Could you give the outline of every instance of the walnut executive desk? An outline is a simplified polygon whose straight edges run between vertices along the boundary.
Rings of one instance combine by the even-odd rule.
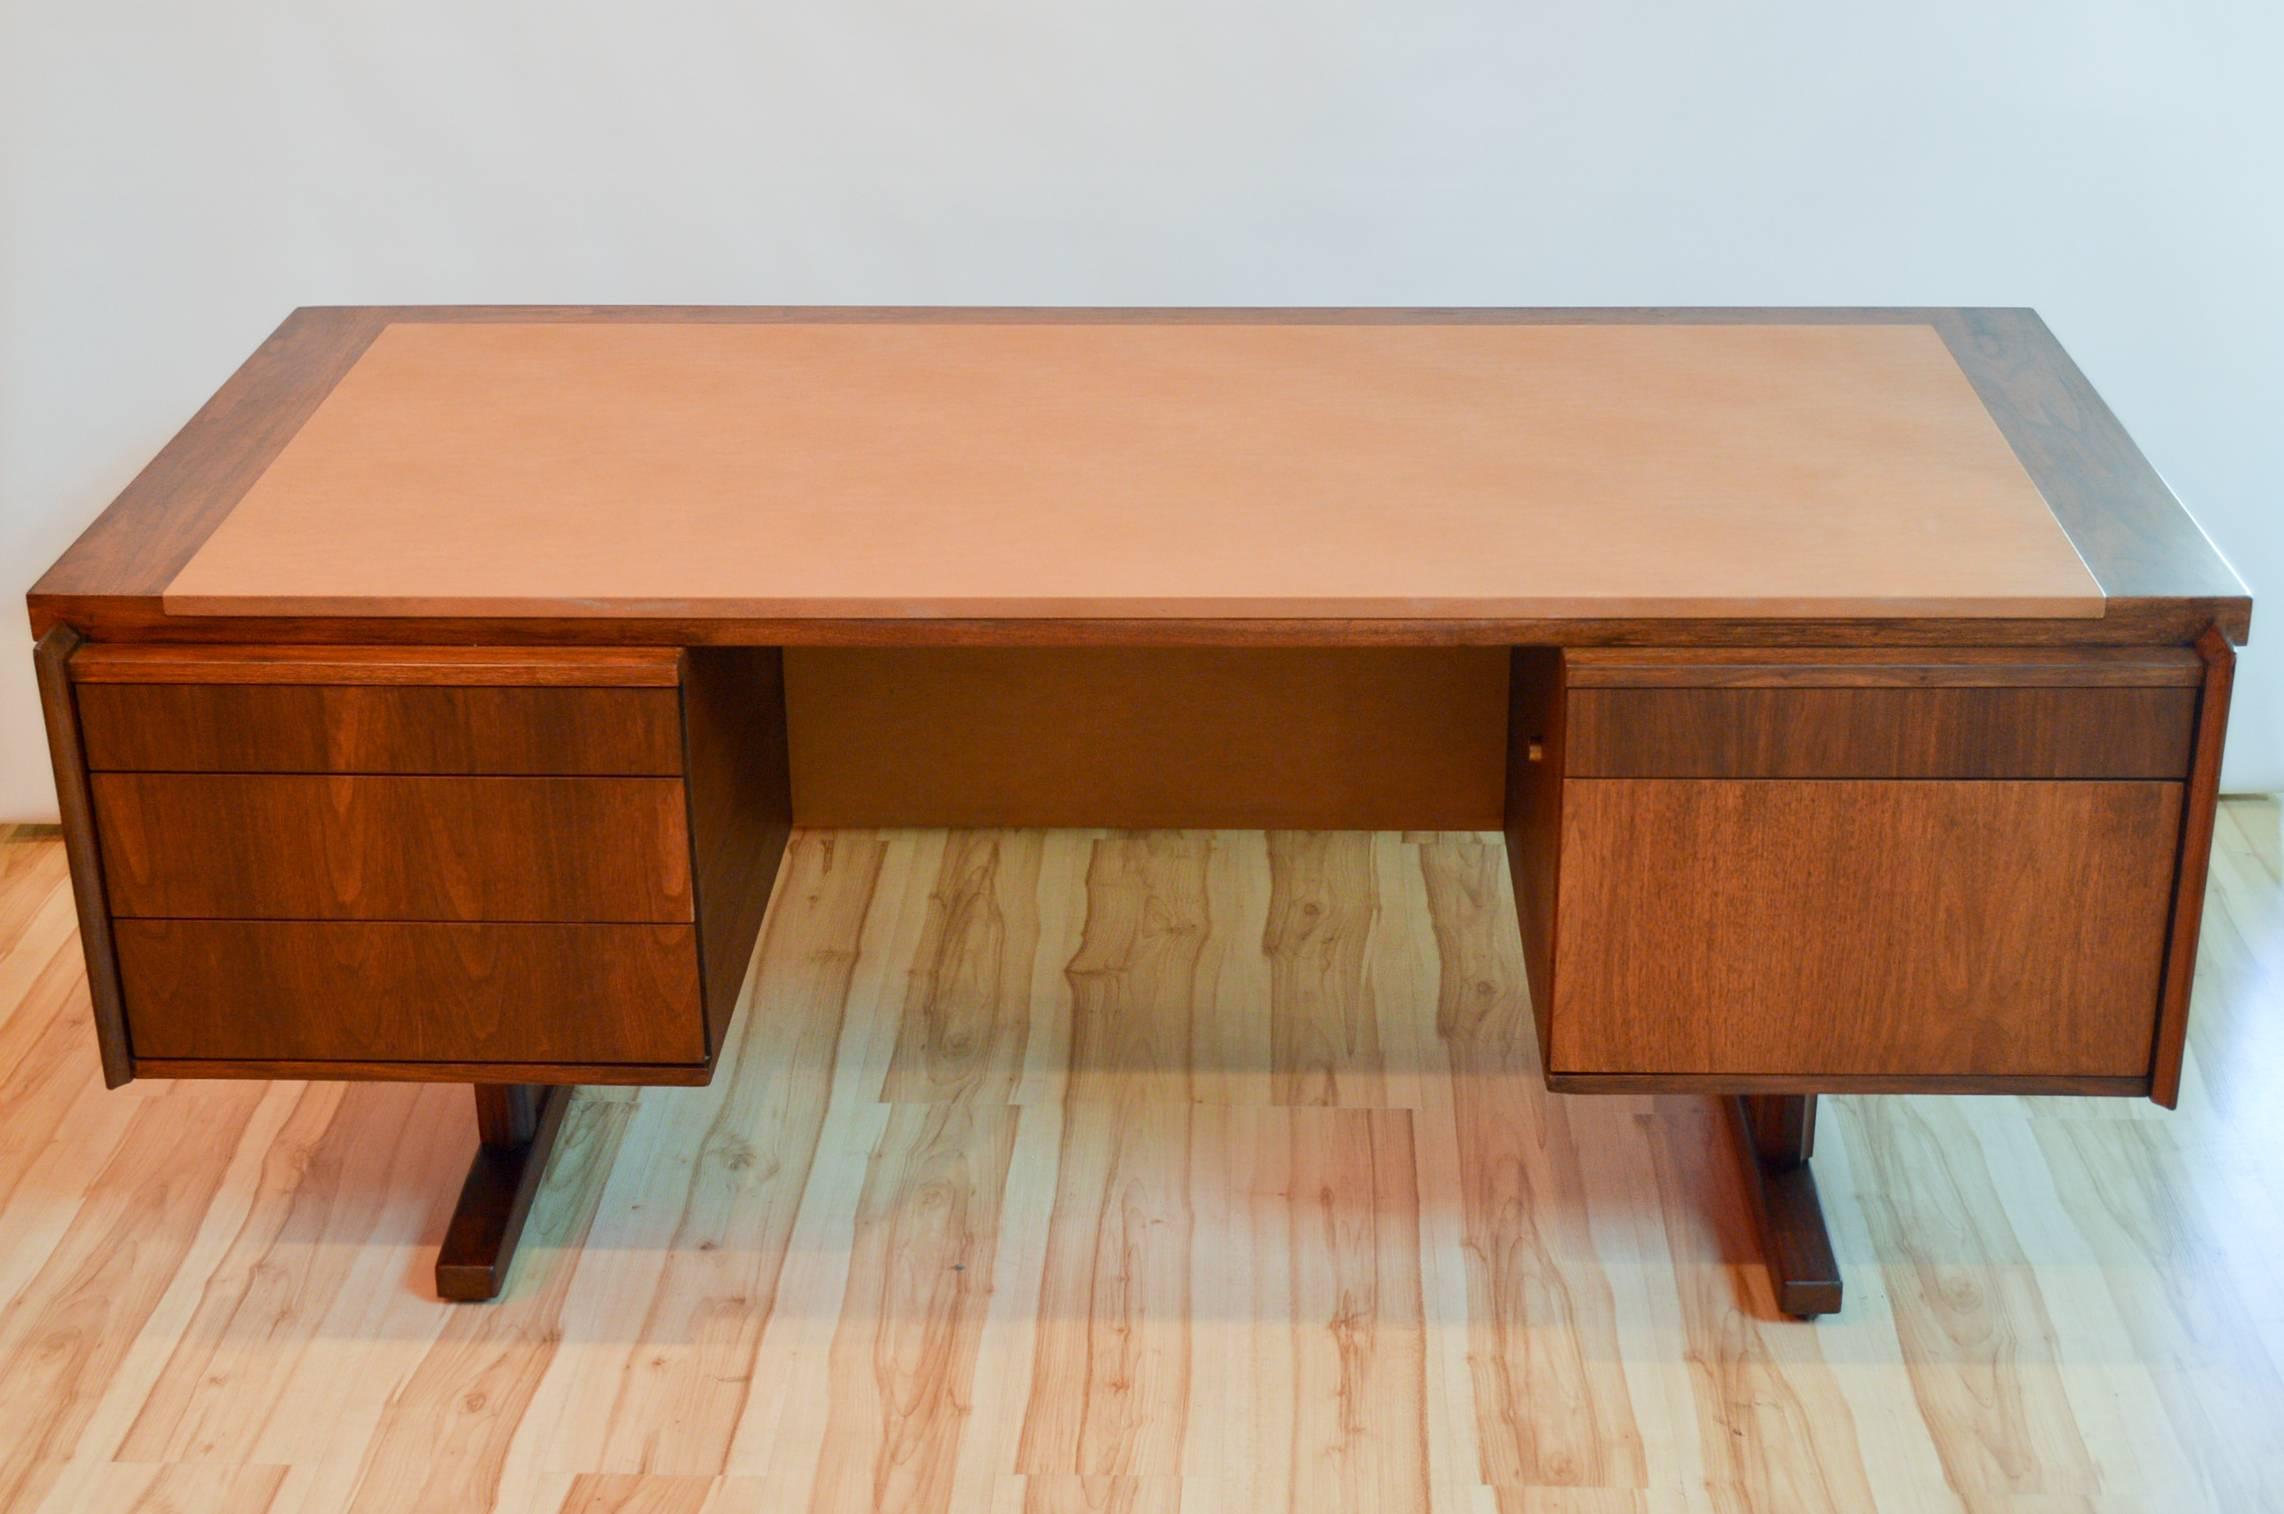
[[[475,1085],[481,1144],[437,1264],[446,1297],[496,1294],[574,1083],[703,1084],[724,1044],[791,826],[851,824],[1504,828],[1545,1078],[1560,1092],[1663,1090],[1730,1097],[1782,1308],[1829,1313],[1841,1292],[1808,1165],[1818,1093],[1944,1091],[2177,1097],[2233,652],[2249,628],[2248,596],[2033,313],[2018,310],[1265,312],[339,308],[295,312],[34,588],[29,601],[105,1076],[438,1079]]]

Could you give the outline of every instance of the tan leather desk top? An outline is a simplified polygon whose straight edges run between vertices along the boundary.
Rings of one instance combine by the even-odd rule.
[[[2102,593],[1936,331],[1924,325],[1072,324],[534,322],[388,325],[164,591],[168,614],[1236,617],[2099,616]]]

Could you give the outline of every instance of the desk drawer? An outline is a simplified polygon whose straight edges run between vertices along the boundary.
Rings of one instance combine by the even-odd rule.
[[[149,1059],[422,1062],[702,1063],[708,1055],[692,926],[120,920],[115,926],[125,1008],[136,1055]]]
[[[2180,779],[2187,773],[2197,693],[2193,688],[1706,689],[1700,688],[1588,689],[1574,691],[1568,711],[1570,772],[1591,777],[2106,778]]]
[[[1574,777],[1825,778],[2184,778],[2188,770],[2202,666],[2186,648],[2144,650],[1987,651],[1974,649],[1879,655],[1798,652],[1574,653],[1567,659],[1566,770]]]
[[[2150,1068],[2184,790],[2170,782],[1718,781],[1574,779],[1564,784],[1556,965],[1549,1030],[1550,1073],[2141,1078]]]
[[[684,922],[693,918],[690,854],[683,784],[673,779],[140,774],[100,773],[91,782],[110,908],[116,916],[476,921]]]
[[[396,687],[363,685],[89,684],[77,696],[91,771],[141,771],[521,775],[677,775],[682,771],[677,693],[671,689],[442,687]]]
[[[89,770],[109,771],[675,776],[683,771],[676,655],[670,650],[294,649],[97,646],[74,659],[78,707]]]

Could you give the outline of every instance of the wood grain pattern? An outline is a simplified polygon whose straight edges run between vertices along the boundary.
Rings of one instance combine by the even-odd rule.
[[[291,1111],[263,1150],[245,1215],[201,1286],[195,1310],[172,1340],[165,1364],[151,1381],[118,1451],[128,1461],[230,1464],[257,1463],[276,1450],[276,1428],[291,1417],[289,1406],[325,1372],[321,1332],[355,1330],[380,1263],[391,1261],[392,1229],[421,1222],[448,1192],[420,1191],[421,1183],[464,1159],[470,1134],[464,1088],[408,1090],[315,1083],[290,1093]]]
[[[1951,689],[1642,688],[1573,690],[1566,713],[1568,774],[1594,778],[2184,778],[2188,771],[2197,691],[2187,688]]]
[[[906,1027],[949,837],[915,832],[797,836],[752,991],[710,1088],[580,1091],[506,1299],[474,1311],[435,1302],[425,1282],[475,1127],[463,1088],[386,1085],[100,1084],[63,849],[52,830],[0,834],[0,1469],[26,1510],[805,1510],[819,1503],[825,1461],[876,1469],[890,1423],[907,1426],[915,1503],[960,1514],[1039,1510],[1732,1511],[1883,1508],[2244,1514],[2284,1482],[2284,1323],[2273,1263],[2284,1229],[2272,985],[2284,968],[2284,814],[2273,801],[2228,801],[2218,829],[2180,1111],[2133,1099],[1825,1099],[1815,1165],[1850,1290],[1847,1311],[1810,1329],[1777,1319],[1713,1099],[1544,1094],[1498,839],[1456,834],[1377,837],[1369,968],[1393,1108],[1277,1107],[1266,1071],[1272,852],[1260,836],[1152,838],[1070,832],[975,839],[1040,852],[1040,928],[1016,1104],[997,1074],[881,1104]],[[1032,1404],[1085,1402],[1086,1357],[1039,1375],[1039,1340],[1076,1322],[1142,1367],[1184,1355],[1186,1392],[1136,1374],[1125,1397],[1159,1405],[1110,1436],[1163,1472],[1027,1471],[1018,1453]],[[1099,1205],[1055,1206],[1059,1187],[1102,1188],[1100,1159],[1063,1150],[1066,1135],[1119,1142],[1130,1206],[1095,1287],[1045,1289],[1047,1239]],[[978,1227],[967,1154],[996,1154],[1014,1133],[998,1201],[990,1287],[933,1265]],[[1074,1086],[1071,963],[1093,915],[1087,1002],[1148,1020],[1115,1056],[1105,1015]],[[885,1292],[850,1285],[859,1216],[910,1245],[871,1243]],[[1216,1042],[1241,1003],[1255,1006],[1254,1042]],[[1136,1310],[1137,1289],[1187,1306]]]
[[[859,1009],[851,1000],[887,852],[878,837],[814,833],[798,837],[787,855],[783,884],[763,948],[769,969],[754,979],[752,1007],[733,1032],[726,1069],[667,1143],[649,1145],[626,1210],[603,1216],[605,1245],[656,1259],[646,1273],[612,1288],[608,1317],[626,1317],[610,1345],[596,1351],[595,1392],[575,1401],[567,1454],[611,1470],[690,1474],[724,1472],[751,1395],[754,1356],[775,1315],[782,1272],[826,1117],[843,1022]]]
[[[697,942],[691,926],[122,919],[116,923],[127,1014],[141,1059],[436,1062],[706,1063],[709,1048],[699,994]]]
[[[1566,786],[1561,910],[1566,935],[1552,1015],[1554,1068],[1564,1072],[2041,1074],[2128,1077],[2147,1071],[2181,803],[2180,785],[2155,783],[1788,782],[1571,779]]]
[[[751,1501],[751,1489],[724,1490],[725,1480],[693,1476],[581,1473],[573,1479],[557,1514],[703,1514],[714,1508],[743,1506]],[[726,1492],[735,1503],[716,1504],[715,1495]]]
[[[1282,1187],[1290,1197],[1290,1318],[1294,1321],[1292,1374],[1297,1400],[1283,1507],[1295,1510],[1340,1510],[1352,1514],[1429,1506],[1429,1490],[1418,1190],[1410,1114],[1401,1110],[1336,1109],[1300,1111],[1289,1117],[1288,1166]]]
[[[82,681],[76,689],[92,770],[325,773],[679,776],[682,770],[678,696],[670,689],[399,687],[366,685],[136,684]]]
[[[2175,899],[2166,951],[2166,974],[2155,1041],[2150,1096],[2160,1106],[2173,1107],[2178,1101],[2187,1029],[2187,1020],[2219,792],[2221,766],[2236,654],[2217,627],[2208,627],[2196,644],[2204,666],[2198,708],[2193,765],[2184,803]]]
[[[2226,1232],[2233,1220],[2193,1185],[2176,1181],[2176,1170],[2192,1157],[2169,1124],[2134,1121],[2055,1120],[2038,1123],[2035,1138],[2071,1220],[2101,1253],[2134,1260],[2098,1269],[2140,1360],[2155,1364],[2154,1387],[2179,1441],[2201,1448],[2194,1465],[2197,1492],[2218,1507],[2256,1508],[2275,1493],[2274,1471],[2284,1465],[2284,1422],[2271,1407],[2284,1392],[2284,1364],[2269,1356],[2244,1322],[2265,1307],[2262,1291],[2245,1288],[2224,1261]]]
[[[709,1050],[717,1053],[726,1041],[792,827],[786,715],[780,656],[775,648],[690,650],[682,658],[682,731],[693,909],[697,923]]]
[[[1105,617],[1021,620],[950,617],[917,621],[846,617],[750,616],[691,612],[627,618],[342,615],[263,617],[258,630],[267,643],[330,647],[352,642],[386,648],[455,640],[500,647],[633,646],[669,650],[699,646],[850,647],[1136,648],[1703,647],[1834,649],[1871,646],[1907,649],[1954,647],[1963,635],[1959,618],[1942,616],[1850,617],[1470,617]],[[2101,617],[1975,619],[1971,634],[1980,645],[2078,650],[2190,643],[2205,629],[2219,623],[2234,638],[2249,625],[2249,599],[2109,600]],[[245,643],[250,625],[244,616],[168,614],[152,599],[40,600],[30,617],[41,632],[59,623],[171,645],[217,648]]]
[[[190,1249],[196,1221],[212,1202],[262,1093],[247,1086],[175,1089],[168,1098],[145,1101],[62,1233],[48,1242],[36,1274],[20,1282],[0,1317],[0,1381],[8,1385],[7,1411],[0,1439],[0,1507],[37,1507],[63,1462],[77,1451],[98,1407],[100,1386],[115,1373]],[[184,1119],[195,1121],[201,1137],[186,1150]]]
[[[1857,1421],[1835,1371],[1824,1359],[1817,1331],[1771,1324],[1762,1315],[1760,1282],[1733,1277],[1736,1261],[1755,1247],[1750,1203],[1719,1127],[1724,1111],[1698,1106],[1657,1120],[1648,1144],[1661,1220],[1672,1262],[1682,1330],[1674,1340],[1688,1375],[1709,1507],[1726,1511],[1797,1510],[1841,1514],[1879,1507],[1866,1461],[1879,1427]]]
[[[488,1307],[449,1309],[435,1340],[405,1379],[393,1385],[370,1431],[347,1505],[352,1514],[373,1514],[405,1507],[478,1510],[500,1505],[510,1448],[562,1342],[557,1323],[576,1271],[578,1249],[593,1224],[603,1187],[631,1116],[630,1103],[574,1095],[528,1222],[511,1293]]]
[[[881,1092],[882,1100],[894,1104],[943,1102],[1012,1103],[1032,1019],[1031,971],[1041,938],[1039,887],[1045,845],[1038,833],[961,832],[949,838],[929,900],[927,926],[907,989],[899,1037]]]
[[[2203,678],[2203,661],[2190,646],[2164,644],[2060,647],[1949,646],[1915,651],[1905,645],[1833,647],[1755,648],[1748,646],[1585,647],[1564,653],[1565,684],[1573,688],[1883,688],[1893,689],[2195,687]]]
[[[1506,653],[1501,649],[1085,649],[1055,648],[813,649],[787,655],[796,814],[803,825],[1117,826],[1483,829],[1498,824]]]
[[[251,1080],[308,1079],[457,1084],[498,1080],[551,1085],[703,1085],[709,1081],[710,1069],[705,1061],[662,1064],[516,1061],[503,1059],[406,1062],[394,1060],[265,1058],[249,1059],[145,1057],[135,1061],[137,1077]]]
[[[1269,1014],[1272,1050],[1272,1097],[1282,1105],[1383,1105],[1385,1060],[1367,962],[1378,908],[1371,835],[1354,832],[1273,833],[1269,838],[1272,890],[1262,948],[1270,963]]]
[[[1206,882],[1210,845],[1201,838],[1161,834],[1097,843],[1087,877],[1088,915],[1080,949],[1066,970],[1072,991],[1069,1077],[1060,1163],[1038,1307],[1039,1324],[1017,1471],[1108,1478],[1179,1475],[1191,1385],[1190,1342],[1164,1326],[1187,1316],[1190,1297],[1190,1024],[1210,919]]]
[[[1919,324],[764,324],[531,322],[390,324],[164,590],[179,613],[614,615],[707,606],[732,614],[1055,617],[1099,615],[2099,615],[2099,590],[1935,330]]]
[[[83,683],[487,687],[673,687],[678,680],[679,656],[672,647],[293,646],[257,645],[216,649],[159,643],[97,643],[73,664],[73,678]]]
[[[2056,1359],[2056,1335],[1984,1160],[1951,1111],[1877,1100],[1847,1106],[1871,1163],[1864,1211],[1879,1250],[1921,1415],[1929,1422],[1950,1485],[1966,1494],[2091,1495],[2100,1483]]]
[[[132,1050],[126,1024],[90,779],[86,763],[83,732],[68,666],[84,648],[81,636],[66,625],[43,634],[35,649],[35,667],[60,813],[64,828],[99,1053],[107,1086],[120,1087],[132,1077]]]
[[[832,1406],[809,1508],[833,1514],[931,1514],[948,1509],[986,1305],[992,1290],[1002,1196],[1017,1123],[1016,1110],[958,1101],[896,1106],[870,1163],[859,1205],[841,1320],[831,1351]]]
[[[693,918],[688,830],[682,783],[665,779],[131,774],[107,773],[92,779],[110,906],[118,916],[478,921],[686,922]]]
[[[1566,1113],[1560,1102],[1514,1097],[1515,1084],[1538,1067],[1522,965],[1490,923],[1511,906],[1496,848],[1462,844],[1421,849],[1427,911],[1439,954],[1435,1028],[1447,1057],[1463,1204],[1469,1356],[1476,1420],[1482,1431],[1480,1477],[1492,1487],[1637,1488],[1645,1483],[1645,1456],[1616,1347],[1617,1322],[1611,1284],[1598,1268],[1566,1260],[1585,1248],[1586,1192]]]
[[[1555,1001],[1554,972],[1563,826],[1563,787],[1568,769],[1569,741],[1563,655],[1551,649],[1517,647],[1512,654],[1504,835],[1541,1065],[1552,1068],[1550,1012]]]

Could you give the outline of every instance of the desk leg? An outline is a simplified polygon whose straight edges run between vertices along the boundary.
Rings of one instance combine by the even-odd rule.
[[[502,1290],[532,1199],[539,1185],[573,1092],[570,1087],[517,1084],[474,1084],[480,1141],[436,1261],[436,1287],[441,1298],[451,1301],[481,1301],[495,1298]]]
[[[1780,1310],[1802,1318],[1838,1312],[1842,1301],[1842,1283],[1808,1160],[1813,1152],[1816,1095],[1745,1095],[1729,1099],[1762,1234],[1765,1259]]]

